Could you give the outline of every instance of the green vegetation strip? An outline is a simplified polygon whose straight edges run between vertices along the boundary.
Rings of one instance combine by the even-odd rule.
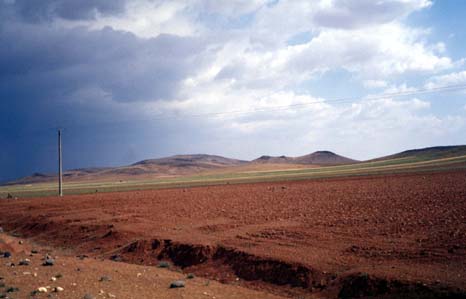
[[[283,181],[351,176],[357,176],[402,173],[422,171],[441,171],[466,168],[466,155],[453,157],[429,160],[422,157],[408,157],[381,161],[367,162],[348,165],[301,169],[251,172],[237,172],[208,175],[199,175],[183,177],[146,180],[101,182],[77,182],[65,184],[64,190],[66,194],[80,194],[100,192],[108,192],[138,190],[185,187],[203,186],[210,185]],[[18,197],[30,197],[55,195],[57,191],[56,183],[41,183],[43,184],[17,185],[0,187],[0,197],[5,198],[8,193]]]

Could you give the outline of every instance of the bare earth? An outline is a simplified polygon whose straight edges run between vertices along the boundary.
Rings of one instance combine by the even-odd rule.
[[[20,290],[8,294],[13,298],[54,298],[81,299],[87,294],[100,298],[196,298],[200,299],[215,298],[229,298],[233,299],[250,298],[254,299],[263,298],[272,298],[277,299],[281,298],[235,285],[227,285],[197,277],[188,280],[185,274],[167,269],[152,267],[88,258],[81,259],[62,251],[42,246],[3,234],[0,234],[0,250],[12,252],[12,257],[7,259],[1,259],[0,270],[0,286],[3,282],[6,286],[0,289],[0,294],[5,292],[9,287],[16,287]],[[55,260],[55,265],[51,267],[43,266],[43,257],[50,253]],[[169,287],[172,282],[178,280],[185,281],[185,287],[173,289]],[[47,293],[39,293],[30,297],[31,292],[41,287],[47,287]],[[28,258],[32,264],[25,266],[18,265],[19,261]],[[62,292],[53,292],[56,287],[64,288]],[[33,249],[39,251],[35,254],[29,254]],[[15,267],[7,266],[8,263],[14,263]],[[53,282],[52,277],[58,277]]]
[[[466,297],[466,170],[447,172],[314,180],[278,183],[266,183],[144,191],[12,200],[0,202],[0,225],[8,232],[76,254],[86,254],[91,257],[110,258],[143,265],[157,265],[160,259],[169,260],[186,272],[192,272],[204,279],[217,280],[226,284],[224,299],[229,294],[228,287],[238,285],[262,291],[265,298],[271,298],[272,294],[305,298],[366,297],[405,298],[461,298]],[[123,263],[103,261],[91,265],[108,271]],[[117,298],[131,298],[123,294]],[[137,266],[124,264],[123,268]]]

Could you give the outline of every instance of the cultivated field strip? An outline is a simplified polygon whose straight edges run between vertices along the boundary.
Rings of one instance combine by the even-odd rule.
[[[380,175],[394,173],[400,173],[442,171],[466,168],[466,155],[453,157],[425,160],[421,158],[411,157],[369,162],[358,163],[347,165],[306,168],[300,169],[289,169],[266,171],[239,171],[233,167],[225,171],[213,174],[209,173],[191,176],[184,176],[172,178],[160,178],[137,180],[90,182],[65,182],[64,190],[69,194],[80,194],[100,192],[109,192],[168,188],[243,183],[288,180],[314,179],[347,176]],[[19,197],[43,196],[54,195],[57,191],[57,183],[37,183],[39,184],[17,185],[0,187],[0,197],[6,197],[9,193]]]

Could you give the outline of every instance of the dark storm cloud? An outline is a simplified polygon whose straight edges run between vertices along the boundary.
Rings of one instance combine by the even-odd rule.
[[[22,20],[29,22],[36,22],[52,20],[57,17],[70,20],[90,19],[94,19],[98,14],[103,15],[115,15],[122,14],[125,9],[125,4],[126,0],[14,0],[9,4],[15,11]]]
[[[0,43],[9,46],[0,48],[0,88],[0,94],[21,98],[33,94],[36,99],[60,96],[73,93],[84,88],[98,88],[109,93],[115,101],[146,101],[173,98],[176,94],[178,84],[198,67],[199,61],[195,58],[203,49],[202,43],[196,39],[179,37],[171,35],[162,35],[152,39],[140,39],[132,34],[105,28],[101,30],[90,31],[83,27],[72,29],[58,29],[51,27],[41,27],[21,24],[5,26],[0,33]]]
[[[0,181],[30,174],[36,171],[55,171],[55,127],[64,127],[68,142],[65,163],[65,169],[92,165],[99,166],[111,163],[130,163],[120,156],[127,154],[128,140],[138,141],[136,132],[145,124],[137,121],[141,111],[140,105],[129,105],[129,103],[176,99],[182,81],[197,71],[203,64],[205,44],[201,39],[164,34],[148,39],[142,39],[131,33],[105,28],[98,30],[92,30],[86,27],[65,28],[51,25],[47,22],[31,22],[51,18],[90,18],[95,11],[102,13],[121,13],[121,3],[111,7],[104,6],[112,1],[72,1],[17,1],[13,4],[0,0],[0,124]],[[129,126],[98,126],[102,123],[117,123],[123,119],[129,120]],[[84,4],[72,9],[75,2]]]

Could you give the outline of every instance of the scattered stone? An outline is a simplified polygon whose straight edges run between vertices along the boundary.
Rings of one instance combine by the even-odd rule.
[[[56,281],[58,279],[56,277],[52,277],[51,280],[52,281]]]
[[[36,290],[40,293],[47,293],[48,291],[46,287],[40,287]]]
[[[85,294],[83,298],[84,299],[96,299],[93,295],[89,294]]]
[[[39,292],[36,290],[34,290],[30,292],[30,296],[32,297],[35,297]]]
[[[122,260],[121,256],[117,255],[114,255],[110,257],[111,260],[117,262],[121,262]]]
[[[22,259],[24,260],[20,260],[19,263],[20,266],[26,266],[30,265],[30,262],[32,262],[28,259]]]
[[[165,261],[161,261],[158,265],[159,268],[168,268],[170,267],[170,263],[169,263]]]
[[[58,286],[59,287],[56,287],[52,290],[55,292],[62,292],[65,290],[63,288]]]
[[[170,284],[170,288],[181,288],[185,287],[185,282],[181,280],[176,280],[178,281],[174,281]]]
[[[9,287],[6,291],[7,293],[18,292],[19,292],[19,288],[15,287]]]
[[[55,263],[54,259],[50,258],[48,258],[44,261],[43,266],[53,266]]]
[[[194,279],[195,278],[195,274],[193,273],[188,273],[187,275],[187,279]]]
[[[24,243],[21,239],[20,241],[19,239],[18,244],[22,245]]]
[[[3,253],[3,257],[6,258],[10,258],[11,257],[11,253],[7,251]]]
[[[36,254],[39,252],[37,250],[33,249],[31,250],[31,254]]]
[[[111,281],[111,278],[107,276],[104,276],[100,277],[99,281],[102,282],[106,282]]]

